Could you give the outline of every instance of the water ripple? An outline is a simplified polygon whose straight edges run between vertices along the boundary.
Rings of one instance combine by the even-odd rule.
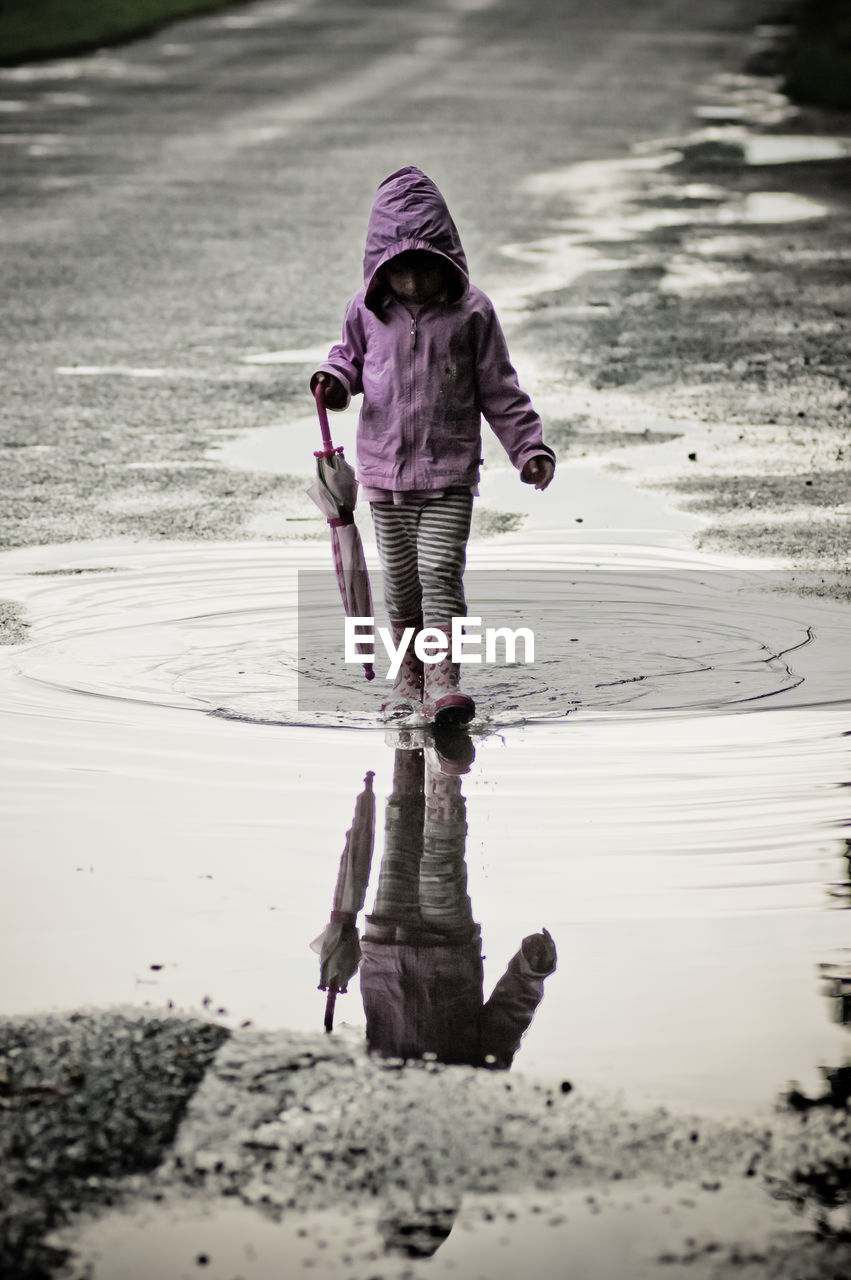
[[[324,546],[222,545],[138,553],[117,550],[109,563],[67,564],[64,572],[16,578],[33,621],[32,642],[16,652],[16,670],[32,689],[61,689],[266,723],[373,728],[379,725],[387,664],[379,647],[376,682],[367,685],[359,667],[344,664],[342,616]],[[497,553],[467,576],[468,608],[487,626],[531,627],[535,635],[535,663],[470,666],[464,678],[480,709],[479,728],[555,720],[730,711],[756,704],[788,706],[795,690],[801,702],[845,701],[847,686],[836,658],[823,662],[824,638],[816,645],[812,617],[830,605],[771,594],[766,577],[649,563],[619,564],[615,549],[606,548],[609,564],[558,564],[522,571]]]

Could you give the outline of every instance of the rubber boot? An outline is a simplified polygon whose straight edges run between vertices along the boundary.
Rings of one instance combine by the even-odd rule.
[[[459,776],[469,773],[475,758],[475,746],[465,725],[437,725],[425,731],[428,735],[426,742],[426,760],[432,768],[451,776]]]
[[[431,623],[427,628],[441,633],[446,638],[447,652],[437,663],[424,663],[424,681],[423,708],[426,718],[437,726],[467,724],[475,714],[474,700],[460,690],[460,664],[451,661],[451,625]]]
[[[414,635],[405,653],[388,699],[382,706],[382,713],[385,721],[391,722],[422,717],[423,679],[423,664],[415,654],[413,642],[422,625],[422,617],[408,620],[390,620],[390,628],[394,646],[398,649],[406,628],[414,627]]]

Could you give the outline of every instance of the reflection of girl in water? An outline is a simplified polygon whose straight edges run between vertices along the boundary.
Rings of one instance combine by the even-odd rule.
[[[466,809],[459,783],[475,753],[465,729],[435,730],[427,749],[395,750],[393,789],[386,806],[385,844],[373,909],[367,917],[364,937],[359,942],[356,921],[364,902],[371,867],[375,819],[371,771],[366,776],[341,861],[331,922],[311,945],[321,956],[320,989],[329,991],[330,1019],[326,1007],[326,1030],[332,1028],[334,993],[344,991],[359,965],[369,1050],[384,1057],[416,1059],[428,1056],[445,1063],[508,1068],[542,998],[544,980],[556,967],[556,950],[547,930],[526,937],[488,1000],[484,1002],[481,930],[474,920],[465,880]],[[462,1200],[457,1189],[428,1185],[412,1191],[392,1183],[383,1189],[384,1204],[377,1223],[386,1253],[409,1258],[431,1258],[450,1233]]]
[[[396,750],[393,791],[387,801],[384,852],[372,914],[366,916],[360,979],[370,1049],[383,1056],[407,1059],[433,1055],[441,1062],[508,1068],[543,995],[544,979],[556,968],[556,950],[548,931],[526,936],[488,1000],[484,1002],[481,929],[473,920],[465,866],[466,811],[457,770],[445,773],[436,750]]]

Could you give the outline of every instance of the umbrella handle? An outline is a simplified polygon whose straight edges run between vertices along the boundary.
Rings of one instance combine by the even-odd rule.
[[[324,1021],[324,1028],[326,1033],[331,1033],[333,1029],[334,1012],[337,992],[335,988],[331,987],[327,992]]]
[[[314,392],[323,444],[324,448],[323,453],[315,456],[328,456],[336,451],[334,446],[332,440],[326,406],[324,388],[322,383],[317,382]]]

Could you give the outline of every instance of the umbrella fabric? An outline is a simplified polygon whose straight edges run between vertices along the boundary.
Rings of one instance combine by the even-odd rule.
[[[322,392],[318,386],[316,398],[325,449],[317,454],[317,477],[306,493],[326,518],[331,530],[332,555],[338,584],[345,612],[349,617],[373,617],[373,604],[363,545],[353,514],[357,499],[358,485],[354,469],[345,459],[341,448],[335,448],[331,442]],[[367,680],[375,678],[371,662],[364,662],[364,670]]]
[[[361,961],[361,951],[357,929],[354,922],[342,922],[332,921],[318,938],[311,944],[311,948],[320,954],[320,975],[319,990],[332,990],[343,993],[347,991],[348,982],[358,969]]]
[[[372,788],[373,772],[369,770],[364,779],[364,789],[357,798],[352,825],[347,833],[337,878],[330,922],[323,931],[310,945],[320,956],[320,990],[346,992],[348,982],[357,970],[361,955],[356,923],[357,915],[363,907],[371,868],[375,833],[375,800]]]
[[[370,584],[360,535],[355,523],[331,527],[332,555],[341,596],[346,614],[350,617],[374,617]]]
[[[342,453],[335,451],[329,456],[317,455],[317,479],[308,491],[308,494],[327,518],[342,517],[347,512],[351,514],[357,502],[358,483],[354,469],[345,459]]]
[[[315,504],[326,517],[331,528],[332,552],[336,574],[345,611],[348,616],[361,617],[372,617],[372,599],[362,542],[353,518],[353,509],[356,503],[358,484],[353,469],[339,452],[327,457],[317,456],[317,478],[307,492]]]

